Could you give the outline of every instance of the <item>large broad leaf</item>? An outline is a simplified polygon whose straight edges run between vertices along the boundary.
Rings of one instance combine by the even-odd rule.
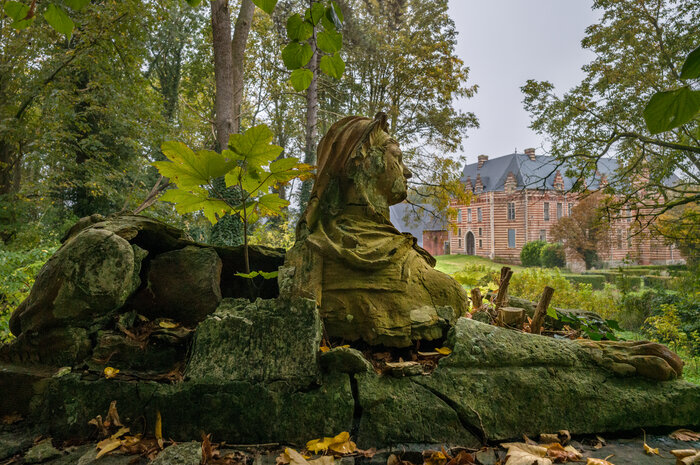
[[[78,10],[77,11],[81,10],[90,3],[90,0],[66,0],[65,2],[67,6],[68,6],[74,10]]]
[[[23,3],[16,1],[12,0],[8,1],[4,4],[4,10],[7,15],[15,21],[20,21],[24,19],[29,11],[29,6]]]
[[[297,42],[291,42],[282,50],[282,58],[285,65],[289,70],[293,70],[298,69],[306,65],[310,60],[313,55],[312,47],[308,43],[301,44]]]
[[[163,176],[172,179],[180,188],[191,189],[207,184],[213,179],[223,176],[235,166],[235,162],[226,158],[223,154],[208,150],[200,150],[196,155],[191,149],[181,142],[169,141],[162,144],[161,149],[164,154],[170,161],[160,161],[153,164]]]
[[[51,27],[68,38],[70,38],[75,24],[64,10],[54,4],[50,4],[44,14],[45,18]]]
[[[206,218],[214,225],[219,219],[232,210],[226,203],[220,200],[209,198],[207,193],[193,193],[185,191],[181,189],[170,189],[161,196],[160,200],[174,203],[177,211],[181,214],[202,211]]]
[[[322,57],[320,63],[320,67],[321,71],[328,75],[337,79],[341,78],[344,72],[345,68],[345,63],[337,52],[335,54],[331,56],[327,55]]]
[[[292,157],[277,160],[270,164],[270,173],[275,185],[283,184],[293,179],[298,178],[303,180],[311,177],[313,168],[311,165],[299,163],[297,158]]]
[[[277,0],[253,0],[253,3],[268,14],[272,14],[277,3]]]
[[[673,91],[659,92],[654,94],[644,110],[643,115],[649,130],[653,135],[662,132],[681,126],[691,120],[700,110],[700,91],[694,91],[687,87],[684,87]]]
[[[680,77],[683,79],[696,79],[700,78],[700,47],[698,47],[689,54],[686,59],[682,67]]]
[[[336,1],[332,1],[331,4],[337,17],[340,21],[342,24],[344,21],[344,16],[341,9]]]
[[[342,21],[338,14],[337,13],[337,9],[332,6],[326,9],[325,15],[334,25],[336,29],[340,29],[342,26]],[[339,7],[338,10],[339,12]],[[341,14],[342,16],[342,11]]]
[[[283,208],[289,205],[289,201],[282,199],[276,194],[266,194],[259,198],[258,202],[260,210],[263,215],[276,215],[280,213]]]
[[[293,71],[290,77],[290,81],[294,89],[298,92],[300,92],[307,89],[311,83],[313,79],[313,72],[306,68],[301,68]]]
[[[305,20],[298,14],[294,14],[288,18],[286,26],[287,35],[290,40],[295,40],[301,42],[309,39],[313,34],[313,25],[309,22]]]
[[[333,54],[337,52],[341,49],[342,45],[342,34],[334,31],[329,30],[325,30],[318,33],[317,38],[317,44],[320,49],[326,53]]]
[[[273,132],[264,124],[247,129],[244,134],[232,134],[229,139],[229,148],[244,158],[246,162],[250,167],[259,168],[277,158],[282,151],[282,147],[272,144]]]
[[[305,15],[305,19],[311,22],[314,26],[317,25],[325,13],[325,8],[323,4],[318,2],[314,2],[311,7],[306,10]]]

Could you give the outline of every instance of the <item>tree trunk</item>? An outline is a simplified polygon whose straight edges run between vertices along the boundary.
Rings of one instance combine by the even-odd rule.
[[[233,62],[231,42],[231,27],[230,14],[228,6],[228,0],[211,0],[211,16],[213,40],[214,64],[216,92],[215,99],[215,121],[218,150],[224,150],[227,146],[229,136],[233,131],[234,118],[233,113],[234,104],[233,75]]]
[[[0,195],[13,193],[19,189],[20,179],[19,161],[13,152],[11,145],[4,141],[0,141]]]
[[[251,0],[243,0],[240,9],[235,25],[232,42],[231,41],[232,57],[233,100],[232,114],[233,116],[232,133],[239,133],[241,124],[241,106],[243,98],[244,83],[245,51],[249,34],[252,24],[255,8],[255,6]]]
[[[314,34],[311,45],[313,50],[313,54],[308,66],[313,73],[313,77],[306,94],[307,105],[306,112],[304,163],[312,165],[316,163],[316,146],[318,115],[318,79],[319,59],[320,59],[316,45],[316,31],[314,28]],[[309,200],[313,181],[307,180],[302,183],[300,199],[300,207],[303,212]]]

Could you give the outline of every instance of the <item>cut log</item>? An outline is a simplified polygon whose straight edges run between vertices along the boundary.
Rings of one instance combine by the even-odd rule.
[[[482,296],[479,288],[472,288],[471,292],[472,312],[475,312],[480,310],[483,304],[483,296]]]
[[[531,333],[536,334],[540,334],[544,320],[547,313],[547,309],[551,300],[553,295],[554,289],[548,286],[546,286],[543,291],[536,308],[530,325]]]
[[[507,295],[509,283],[511,278],[513,274],[512,270],[508,267],[502,267],[501,272],[501,277],[498,292],[494,303],[496,312],[506,303],[508,298]]]
[[[502,307],[498,309],[498,313],[497,322],[499,326],[520,327],[524,321],[525,315],[525,310],[520,308],[514,307]]]

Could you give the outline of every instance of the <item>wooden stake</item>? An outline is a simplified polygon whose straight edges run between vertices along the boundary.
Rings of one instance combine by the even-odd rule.
[[[531,327],[531,333],[536,334],[540,334],[545,317],[547,313],[547,309],[551,300],[553,295],[554,289],[548,286],[546,286],[543,291],[536,308],[532,320],[530,327]]]
[[[483,298],[481,294],[480,290],[478,287],[471,290],[472,312],[480,310],[483,304]]]
[[[501,307],[507,302],[507,293],[510,280],[513,274],[512,270],[508,267],[502,267],[501,272],[501,278],[499,287],[497,295],[494,303],[496,312]]]

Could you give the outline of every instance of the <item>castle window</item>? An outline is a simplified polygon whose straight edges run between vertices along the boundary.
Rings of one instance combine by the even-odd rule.
[[[557,219],[560,219],[563,215],[563,204],[561,203],[557,203]]]
[[[617,247],[618,249],[622,249],[623,247],[622,234],[622,230],[620,229],[618,229],[617,234]]]
[[[461,230],[461,228],[458,228],[458,231],[457,235],[460,236],[462,235]]]
[[[462,246],[462,241],[461,237],[458,241],[458,247],[461,248]]]
[[[516,230],[514,229],[508,229],[508,247],[511,248],[515,248],[515,240]]]
[[[546,231],[545,229],[541,229],[539,232],[539,240],[544,241],[546,241]]]
[[[483,248],[482,240],[480,238],[479,243],[479,247],[480,249]]]
[[[544,217],[544,221],[549,221],[550,217],[549,216],[549,202],[544,202],[543,206],[544,210],[543,209]]]
[[[572,203],[568,203],[568,216],[571,216],[572,215],[572,211],[573,205]]]
[[[507,216],[508,220],[515,220],[515,204],[514,202],[510,202],[509,201],[507,209],[508,207]]]
[[[457,222],[460,223],[462,222],[462,211],[460,208],[457,213]]]
[[[482,228],[480,228],[478,230],[480,238],[482,235]]]
[[[471,223],[472,219],[472,211],[470,207],[468,210],[467,208],[467,222]]]
[[[482,211],[481,207],[478,207],[477,210],[477,221],[480,222],[482,221]]]

